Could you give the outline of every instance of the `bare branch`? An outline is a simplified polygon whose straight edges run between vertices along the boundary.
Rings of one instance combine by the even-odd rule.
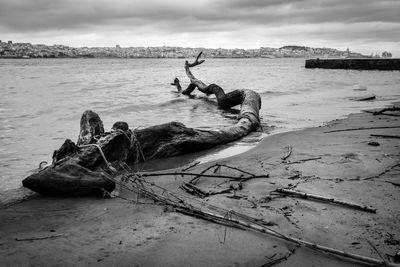
[[[200,60],[199,62],[199,59],[201,56],[203,52],[204,51],[201,51],[196,58],[196,59],[193,63],[189,63],[187,60],[186,63],[190,69],[190,67],[193,67],[201,64],[206,61],[204,60]]]

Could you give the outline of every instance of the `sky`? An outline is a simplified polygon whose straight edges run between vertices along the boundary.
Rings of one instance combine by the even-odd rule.
[[[400,0],[232,0],[78,0],[0,0],[0,41],[29,42],[35,44],[62,44],[75,47],[90,46],[114,46],[118,44],[122,47],[141,46],[169,46],[223,48],[246,48],[272,47],[277,48],[286,45],[297,45],[315,47],[327,47],[364,53],[368,55],[388,51],[395,57],[400,57]]]

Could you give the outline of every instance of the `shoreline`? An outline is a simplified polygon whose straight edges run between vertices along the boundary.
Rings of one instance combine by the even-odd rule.
[[[236,195],[241,199],[233,199],[226,197],[233,194],[223,194],[207,197],[208,203],[234,210],[273,222],[273,228],[291,236],[354,253],[380,259],[370,243],[383,255],[388,254],[393,255],[400,250],[400,231],[397,226],[400,216],[399,180],[400,168],[400,139],[374,137],[369,134],[380,134],[400,136],[400,128],[381,128],[400,126],[400,118],[396,116],[379,115],[375,116],[369,113],[354,113],[343,119],[335,120],[323,126],[275,134],[266,137],[253,149],[240,154],[195,166],[189,171],[198,173],[217,162],[259,174],[269,173],[269,179],[256,179],[246,182]],[[46,264],[67,266],[76,265],[92,265],[145,266],[173,265],[178,266],[212,266],[243,265],[259,266],[281,257],[288,257],[276,266],[338,266],[354,266],[354,263],[296,246],[259,233],[230,228],[166,210],[161,206],[150,204],[132,204],[121,199],[75,198],[63,198],[36,196],[31,199],[3,208],[0,216],[4,233],[0,241],[2,249],[0,265]],[[372,206],[377,209],[376,215],[331,204],[289,197],[265,199],[277,187],[291,188],[304,192],[318,194]],[[188,178],[165,176],[151,180],[169,189],[184,194],[178,187]],[[15,238],[56,235],[63,234],[52,239],[29,241],[16,241]],[[207,189],[215,188],[215,181],[205,179],[198,185]],[[282,160],[290,144],[292,151],[286,160]],[[233,170],[223,169],[220,173],[235,175]],[[350,131],[335,131],[362,127],[367,129]],[[372,141],[380,145],[374,147]]]

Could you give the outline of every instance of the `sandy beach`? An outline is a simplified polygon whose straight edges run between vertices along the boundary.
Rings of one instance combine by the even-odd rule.
[[[233,210],[269,222],[271,228],[286,235],[344,251],[373,258],[388,260],[400,250],[400,230],[398,226],[400,219],[400,138],[400,123],[400,113],[390,112],[380,115],[362,112],[344,119],[336,120],[319,127],[273,135],[266,138],[255,148],[243,154],[193,167],[190,172],[198,173],[217,163],[239,168],[257,175],[269,174],[269,178],[253,179],[243,182],[243,188],[231,193],[214,195],[203,199],[206,203]],[[0,209],[0,266],[245,266],[273,266],[267,264],[276,262],[276,266],[363,266],[358,263],[305,248],[269,235],[249,230],[236,229],[178,213],[144,199],[140,201],[145,204],[137,204],[118,198],[105,199],[96,197],[74,198],[60,198],[35,195],[24,201]],[[359,204],[376,209],[376,214],[331,203],[293,197],[274,193],[279,187]],[[171,175],[151,178],[156,184],[183,195],[193,197],[178,188],[183,183],[191,178]],[[230,185],[215,179],[202,178],[197,185],[206,191]],[[238,175],[237,171],[222,166],[217,173],[225,175]],[[183,170],[179,168],[170,172]]]

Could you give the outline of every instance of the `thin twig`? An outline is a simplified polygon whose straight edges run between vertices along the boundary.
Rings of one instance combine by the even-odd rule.
[[[343,132],[348,131],[357,131],[362,130],[379,129],[385,129],[396,128],[400,128],[400,126],[381,126],[379,127],[365,127],[355,128],[341,129],[328,131],[324,131],[324,133]]]
[[[389,138],[400,139],[400,136],[390,135],[386,135],[374,134],[370,134],[370,136],[374,137]]]
[[[316,200],[329,202],[361,210],[373,213],[376,213],[376,209],[361,205],[344,201],[326,197],[318,195],[310,194],[302,192],[292,190],[288,189],[279,188],[275,190],[275,191],[279,193],[288,195],[293,197],[297,197],[307,199],[314,199]]]
[[[287,148],[288,150],[287,154],[281,157],[282,161],[284,161],[288,158],[289,158],[292,153],[292,146],[290,145],[289,144]]]
[[[378,178],[381,176],[400,166],[400,163],[398,163],[396,164],[391,166],[386,169],[380,173],[376,175],[364,178],[362,179],[365,180],[369,180],[373,179]]]
[[[187,192],[193,195],[196,195],[202,198],[209,196],[209,193],[204,191],[201,189],[190,183],[183,183],[180,188],[181,188]]]
[[[238,177],[226,175],[205,174],[194,173],[178,172],[166,172],[164,173],[140,173],[141,176],[146,177],[162,176],[173,175],[179,175],[186,176],[184,175],[191,176],[209,177],[212,178],[219,178],[235,180],[246,180],[258,178],[268,178],[269,176],[268,174],[264,175],[256,175],[249,177]]]
[[[195,184],[197,183],[201,176],[203,174],[209,170],[216,167],[218,165],[216,164],[213,165],[208,167],[202,171],[197,175],[190,180],[190,183]]]
[[[16,241],[28,241],[41,240],[54,238],[63,236],[66,234],[55,234],[57,235],[53,235],[41,237],[21,238],[15,238]]]
[[[365,239],[368,243],[374,250],[382,260],[386,262],[386,261],[385,259],[375,246],[367,239]]]
[[[200,165],[200,161],[197,161],[184,168],[182,168],[182,171],[186,171],[198,165],[199,163]]]
[[[323,157],[315,157],[311,158],[303,159],[291,162],[285,162],[288,164],[296,164],[305,162],[315,160],[321,159]]]
[[[272,260],[272,261],[262,265],[259,267],[271,267],[282,262],[287,260],[289,257],[295,253],[295,249],[293,249],[289,251],[289,253],[279,258]]]
[[[200,196],[198,197],[202,198],[214,195],[221,194],[230,193],[235,188],[229,188],[218,191],[212,192],[206,192],[198,187],[190,183],[184,183],[179,187],[183,190],[190,194]]]
[[[206,60],[199,60],[199,59],[201,56],[203,52],[204,51],[201,51],[196,58],[196,60],[192,63],[188,63],[190,62],[186,61],[188,65],[188,67],[193,67],[201,64]]]
[[[239,168],[230,166],[223,164],[215,164],[221,167],[227,167],[225,168],[236,170],[245,174],[252,175],[250,176],[255,176],[254,174],[243,170]]]
[[[397,183],[389,181],[384,181],[391,184],[395,186],[400,186],[400,183]]]

